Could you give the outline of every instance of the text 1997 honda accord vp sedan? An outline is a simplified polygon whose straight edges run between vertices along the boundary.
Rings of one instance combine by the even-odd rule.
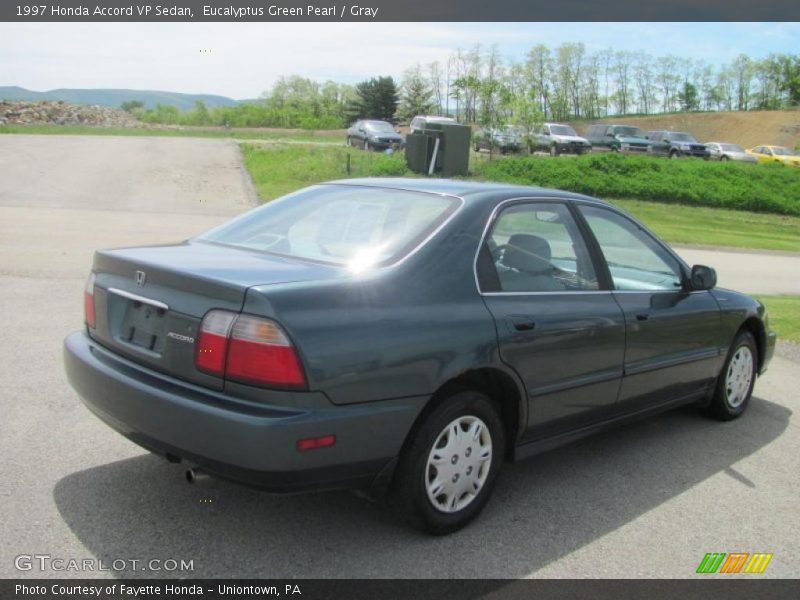
[[[65,340],[65,362],[69,381],[95,415],[142,447],[215,475],[274,491],[345,488],[387,491],[413,522],[433,533],[447,533],[465,525],[485,507],[502,461],[518,459],[624,421],[688,403],[702,404],[716,419],[733,419],[746,410],[757,374],[763,373],[776,345],[763,305],[743,294],[716,288],[713,268],[686,265],[672,250],[629,216],[604,201],[552,190],[452,181],[381,179],[337,182],[309,187],[249,212],[201,236],[179,244],[97,251],[85,294],[86,328]]]

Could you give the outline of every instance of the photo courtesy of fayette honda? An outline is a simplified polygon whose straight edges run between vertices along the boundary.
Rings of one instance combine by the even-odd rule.
[[[548,189],[449,180],[357,179],[311,186],[255,209],[197,237],[177,244],[97,251],[85,291],[85,329],[66,338],[63,357],[69,382],[97,417],[143,448],[190,467],[188,479],[200,472],[274,492],[355,488],[393,503],[410,522],[434,535],[456,531],[474,519],[487,504],[501,465],[628,421],[691,403],[718,420],[732,420],[746,411],[757,377],[767,369],[777,341],[762,303],[738,292],[717,288],[714,268],[688,264],[639,222],[604,200]]]

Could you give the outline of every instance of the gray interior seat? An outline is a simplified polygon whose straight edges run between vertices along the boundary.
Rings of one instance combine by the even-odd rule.
[[[502,265],[508,269],[499,269],[498,274],[503,291],[557,291],[565,289],[564,285],[554,278],[554,268],[551,262],[551,249],[548,241],[541,237],[529,234],[514,234],[509,239],[503,250]]]

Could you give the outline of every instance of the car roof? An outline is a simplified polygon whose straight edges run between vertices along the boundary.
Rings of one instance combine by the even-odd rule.
[[[372,187],[456,196],[468,201],[479,198],[486,200],[487,195],[494,199],[500,196],[508,198],[519,197],[554,198],[581,200],[605,204],[610,204],[600,199],[576,193],[549,188],[518,185],[494,182],[481,182],[447,179],[407,178],[359,178],[325,182],[329,184]]]

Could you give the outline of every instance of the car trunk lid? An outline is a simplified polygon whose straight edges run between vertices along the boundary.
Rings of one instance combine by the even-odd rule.
[[[199,371],[195,366],[195,346],[202,317],[212,308],[240,312],[248,288],[257,285],[275,285],[283,283],[328,279],[341,276],[343,271],[335,267],[291,259],[263,253],[203,242],[186,242],[181,244],[101,251],[95,254],[93,269],[96,275],[94,291],[96,325],[89,334],[105,346],[134,361],[179,378],[215,389],[223,389],[223,379]]]

